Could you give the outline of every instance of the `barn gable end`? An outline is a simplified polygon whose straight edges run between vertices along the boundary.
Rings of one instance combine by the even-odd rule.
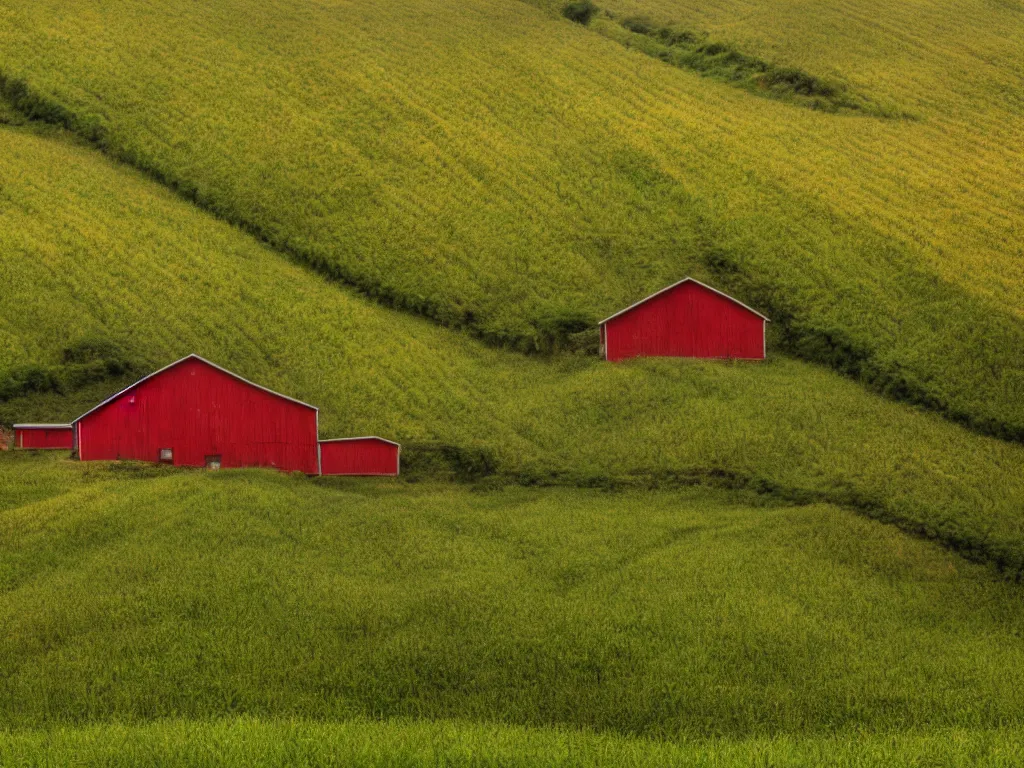
[[[85,413],[74,422],[75,442],[82,460],[120,460],[163,461],[179,466],[272,467],[318,475],[317,425],[318,413],[315,407],[260,386],[192,354],[144,378]]]
[[[692,278],[686,278],[608,317],[600,323],[601,341],[604,358],[613,361],[635,357],[654,356],[740,359],[760,360],[765,357],[765,324],[768,318],[739,301]]]

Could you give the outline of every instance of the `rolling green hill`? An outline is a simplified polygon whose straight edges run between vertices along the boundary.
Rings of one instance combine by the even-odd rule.
[[[318,407],[322,437],[379,434],[403,443],[403,478],[386,481],[68,461],[66,453],[0,453],[0,765],[668,765],[1016,765],[1024,720],[1024,516],[1024,98],[1024,7],[1017,1],[770,0],[604,0],[567,18],[562,0],[144,0],[0,0],[0,422],[69,420],[145,373],[192,352]],[[655,359],[609,364],[597,359],[594,321],[687,274],[713,283],[772,316],[765,363]]]
[[[0,669],[0,717],[9,728],[43,728],[115,721],[128,725],[171,717],[198,720],[226,714],[321,720],[409,717],[586,730],[689,742],[715,737],[742,740],[770,734],[797,742],[832,734],[855,755],[854,734],[903,732],[908,741],[947,729],[988,729],[1019,722],[1023,713],[1020,588],[929,543],[912,540],[892,528],[826,505],[750,505],[757,497],[698,490],[667,493],[508,488],[484,493],[448,485],[319,480],[256,471],[202,472],[72,462],[56,457],[0,455],[0,478],[15,494],[0,515]]]
[[[837,502],[934,538],[1015,573],[1024,570],[1024,523],[1019,514],[1024,493],[1024,448],[977,435],[916,409],[882,400],[834,373],[777,355],[761,366],[658,359],[611,366],[587,354],[537,359],[490,348],[468,337],[375,305],[288,262],[241,232],[206,216],[149,181],[62,137],[9,128],[0,132],[5,151],[0,157],[0,280],[8,289],[0,297],[0,342],[15,366],[42,362],[59,366],[63,351],[80,339],[101,336],[127,351],[139,372],[149,371],[194,351],[265,385],[320,406],[323,436],[381,434],[404,442],[410,469],[448,445],[461,473],[495,472],[519,482],[585,485],[712,485],[755,489],[782,499]],[[0,403],[6,421],[72,419],[125,382],[98,382],[64,397],[52,394]]]
[[[390,303],[519,347],[546,346],[552,328],[602,316],[686,274],[712,278],[776,318],[780,343],[805,358],[832,365],[891,395],[920,403],[1001,437],[1024,437],[1024,329],[1021,308],[1022,128],[1019,82],[1023,39],[1019,4],[976,1],[964,10],[933,0],[879,10],[880,2],[773,4],[757,11],[738,1],[696,11],[671,0],[621,0],[617,12],[644,11],[712,33],[762,56],[851,83],[858,91],[911,112],[913,121],[831,115],[770,101],[649,58],[533,5],[511,0],[360,2],[277,0],[199,4],[160,0],[114,8],[99,0],[0,3],[0,66],[7,94],[29,112],[73,127],[219,215],[242,225],[298,259]]]

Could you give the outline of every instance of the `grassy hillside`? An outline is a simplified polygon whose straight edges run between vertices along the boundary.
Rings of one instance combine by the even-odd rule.
[[[383,309],[284,260],[237,230],[211,219],[149,181],[55,135],[47,136],[0,128],[0,283],[0,343],[13,367],[42,363],[59,369],[66,352],[84,338],[102,337],[122,349],[137,371],[150,370],[195,351],[265,385],[320,406],[323,437],[375,433],[403,441],[406,468],[433,475],[428,448],[443,445],[461,473],[495,472],[518,481],[598,485],[627,484],[676,486],[694,483],[754,489],[779,498],[837,502],[932,537],[1014,572],[1024,569],[1024,525],[1019,514],[1024,494],[1022,447],[975,435],[928,414],[872,396],[856,384],[816,367],[778,356],[759,366],[656,359],[612,366],[588,356],[528,358],[495,349],[402,313]],[[125,382],[119,379],[93,383],[66,396],[50,393],[0,403],[4,421],[72,419]]]
[[[703,491],[652,493],[513,488],[493,492],[391,482],[313,480],[257,471],[211,473],[75,463],[49,456],[0,456],[0,479],[18,498],[0,513],[0,717],[9,728],[237,716],[325,719],[408,717],[586,729],[666,739],[793,737],[864,733],[880,737],[902,730],[926,736],[938,729],[983,729],[1019,723],[1024,712],[1021,589],[931,544],[910,539],[892,528],[825,505],[750,506],[756,498]]]
[[[110,2],[103,0],[0,0],[0,422],[69,420],[143,374],[192,352],[318,407],[322,437],[376,433],[403,443],[401,479],[312,478],[258,470],[207,472],[131,463],[80,463],[61,452],[0,451],[0,765],[636,765],[1016,765],[1024,720],[1024,472],[1024,175],[1024,8],[1019,1],[873,0],[602,0],[572,23],[561,0],[250,0]],[[772,317],[765,363],[653,359],[610,365],[596,358],[594,321],[687,274],[725,288]]]
[[[1023,181],[1014,168],[1024,142],[1019,93],[1022,17],[1015,3],[972,2],[969,10],[929,0],[890,9],[874,0],[836,5],[718,3],[697,9],[669,0],[625,0],[611,5],[618,13],[646,12],[726,38],[761,58],[837,78],[867,96],[915,113],[915,121],[829,115],[772,102],[654,60],[534,6],[509,0],[474,0],[456,5],[427,0],[392,3],[221,0],[209,5],[160,0],[114,9],[99,0],[0,3],[0,69],[7,77],[5,89],[26,111],[69,125],[302,261],[389,302],[521,347],[545,346],[551,334],[608,313],[685,274],[714,279],[778,320],[778,342],[806,358],[826,362],[898,398],[913,400],[1002,437],[1024,437],[1024,326],[1020,302]]]
[[[515,768],[522,766],[618,766],[627,767],[683,765],[711,768],[758,765],[785,767],[856,766],[884,765],[899,768],[935,764],[1012,768],[1024,746],[1019,730],[948,730],[931,733],[760,738],[699,742],[680,745],[571,731],[457,723],[407,722],[374,722],[318,723],[241,718],[208,722],[168,721],[142,726],[108,725],[0,734],[0,760],[11,766],[62,766],[73,760],[115,768],[147,764],[304,767],[353,766],[360,768],[414,768],[439,765]]]

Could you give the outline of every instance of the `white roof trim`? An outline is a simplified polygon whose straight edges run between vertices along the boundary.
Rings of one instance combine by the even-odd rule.
[[[681,285],[684,283],[691,282],[701,286],[725,298],[755,314],[767,322],[771,322],[769,318],[733,297],[726,294],[691,277],[687,277],[650,295],[621,310],[599,322],[598,325],[603,325],[609,321],[664,293]]]
[[[379,437],[380,436],[370,435],[372,436],[367,436],[344,438],[323,439],[318,441],[320,443],[326,443],[350,441],[367,440],[371,439],[376,440],[396,446],[401,447],[399,443]]]
[[[140,379],[84,413],[73,421],[72,425],[77,423],[87,416],[96,411],[148,380],[190,359],[195,359],[230,376],[235,379],[255,388],[283,399],[311,409],[318,412],[318,408],[309,404],[254,383],[194,353],[182,358]]]
[[[14,424],[13,429],[71,429],[73,425],[69,423],[67,424]]]

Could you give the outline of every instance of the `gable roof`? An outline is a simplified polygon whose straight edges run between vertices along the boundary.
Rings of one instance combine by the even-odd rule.
[[[377,440],[400,448],[401,447],[399,443],[376,436],[362,436],[360,437],[322,439],[317,442],[322,443],[328,443],[365,440]]]
[[[740,306],[761,318],[767,322],[771,322],[769,318],[745,304],[734,298],[691,277],[687,277],[660,290],[642,299],[599,322],[598,325],[603,325],[609,321],[632,310],[637,307],[687,282],[691,282],[717,294]]]
[[[189,360],[196,360],[229,376],[245,384],[277,397],[311,409],[318,412],[318,408],[309,404],[287,396],[254,383],[193,353],[174,362],[140,379],[87,411],[73,421],[72,426],[87,416],[98,410],[147,381]]]

